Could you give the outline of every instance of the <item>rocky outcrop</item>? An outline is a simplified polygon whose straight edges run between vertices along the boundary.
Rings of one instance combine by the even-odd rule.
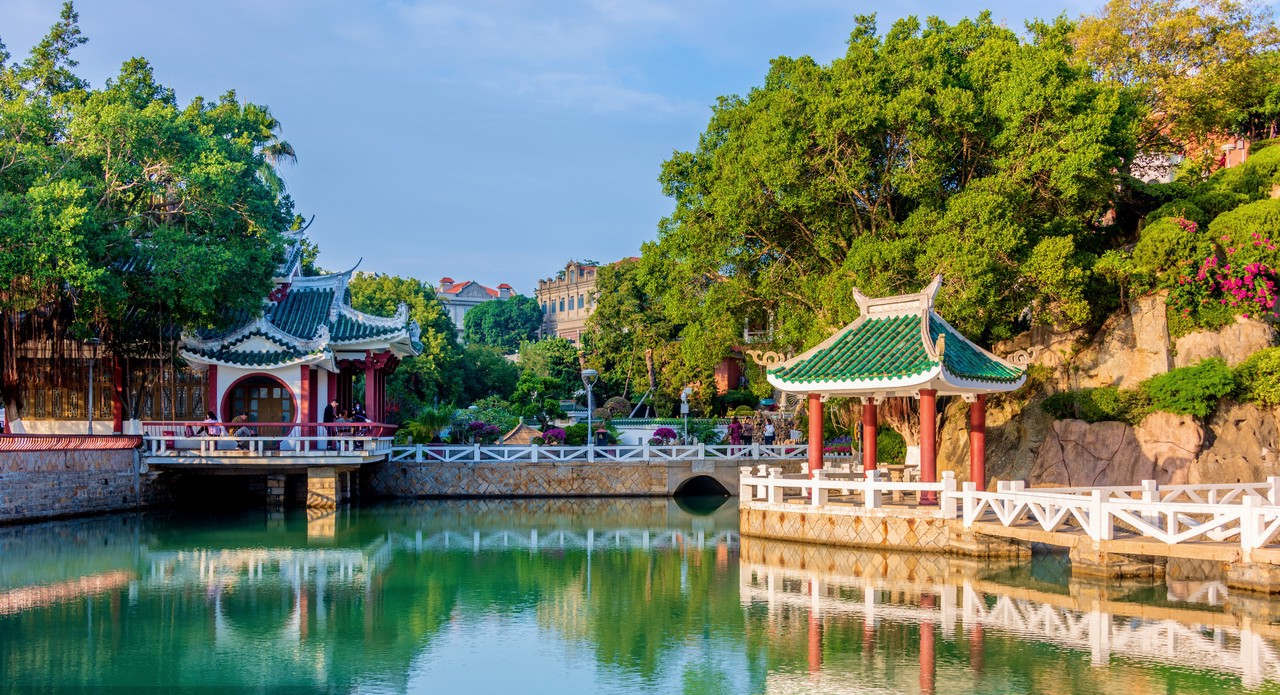
[[[1263,480],[1272,475],[1280,475],[1280,458],[1277,454],[1280,421],[1275,410],[1225,401],[1204,426],[1192,416],[1155,412],[1135,427],[1119,422],[1088,423],[1080,420],[1055,420],[1042,444],[1028,480],[1034,485],[1131,485],[1145,479],[1153,479],[1163,484],[1208,484]]]
[[[1113,315],[1104,325],[1093,341],[1072,360],[1068,384],[1071,389],[1095,388],[1105,386],[1131,387],[1148,378],[1168,371],[1172,362],[1166,316],[1165,294],[1160,293],[1134,299],[1130,302],[1129,311]]]
[[[1275,332],[1269,324],[1253,319],[1247,319],[1241,316],[1234,323],[1216,331],[1198,331],[1179,337],[1175,343],[1174,367],[1182,367],[1195,364],[1207,358],[1222,357],[1231,368],[1237,366],[1255,352],[1274,345]]]
[[[1189,473],[1188,483],[1223,483],[1263,480],[1270,475],[1280,475],[1280,458],[1277,454],[1278,442],[1278,419],[1276,410],[1252,405],[1224,401],[1208,422],[1209,443],[1201,453]]]

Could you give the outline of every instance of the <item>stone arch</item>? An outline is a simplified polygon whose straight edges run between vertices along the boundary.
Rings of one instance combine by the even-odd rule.
[[[712,475],[698,474],[683,480],[672,493],[673,496],[690,496],[699,495],[722,496],[727,497],[731,495],[730,490]]]

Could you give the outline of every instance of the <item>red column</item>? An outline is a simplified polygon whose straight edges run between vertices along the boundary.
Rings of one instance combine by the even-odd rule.
[[[874,398],[867,398],[863,400],[862,419],[863,440],[862,445],[862,464],[864,473],[877,468],[877,446],[876,437],[878,427],[876,407]]]
[[[314,421],[314,412],[312,406],[314,395],[311,385],[311,365],[300,365],[300,385],[298,422],[306,423]],[[300,433],[302,437],[313,436],[308,428],[303,426]],[[310,442],[303,442],[302,449],[310,449]]]
[[[976,674],[982,674],[984,667],[985,646],[983,628],[981,624],[973,625],[970,635],[969,640],[970,664]]]
[[[980,490],[986,490],[985,457],[985,394],[979,394],[969,406],[970,479]]]
[[[808,399],[809,434],[808,439],[808,470],[812,478],[813,472],[823,467],[823,406],[820,393],[809,393]]]
[[[822,653],[822,632],[821,617],[811,608],[808,618],[808,663],[810,673],[817,673],[821,671],[823,658]]]
[[[935,658],[935,628],[932,620],[922,622],[920,626],[919,677],[920,691],[922,695],[933,695],[935,688],[936,663]],[[934,604],[933,596],[922,596],[920,604],[922,608],[931,609]]]
[[[308,380],[308,400],[307,405],[309,416],[309,421],[314,422],[319,420],[322,412],[318,407],[318,403],[319,369],[311,369]],[[312,436],[317,436],[313,427]]]
[[[928,389],[921,389],[919,397],[920,425],[920,448],[921,466],[920,473],[922,482],[937,482],[936,459],[936,422],[937,418],[936,395],[936,390]],[[921,493],[921,504],[936,504],[936,496],[931,493]]]
[[[118,357],[112,357],[112,399],[113,431],[116,435],[123,433],[123,392],[124,388],[122,359]]]
[[[217,394],[218,390],[217,365],[209,365],[206,372],[206,387],[207,391],[206,402],[206,410],[215,412],[215,419],[222,421],[228,421],[232,418],[227,417],[222,411],[218,402]]]
[[[377,371],[371,353],[366,360],[365,375],[365,399],[366,413],[371,419],[378,420],[380,419],[376,409],[376,389]]]

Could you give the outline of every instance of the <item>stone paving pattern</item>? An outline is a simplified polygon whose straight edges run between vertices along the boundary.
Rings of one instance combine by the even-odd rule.
[[[159,474],[149,473],[139,477],[134,474],[134,450],[58,450],[54,451],[7,452],[0,456],[0,523],[51,517],[125,510],[158,503],[167,497]]]
[[[643,496],[668,494],[668,474],[665,462],[529,463],[440,463],[389,462],[370,466],[368,470],[369,486],[375,495],[387,497],[484,496]]]
[[[740,532],[744,536],[827,544],[841,546],[940,552],[946,550],[949,544],[949,523],[942,519],[916,518],[897,518],[889,516],[872,517],[818,512],[801,505],[751,503],[740,507]]]

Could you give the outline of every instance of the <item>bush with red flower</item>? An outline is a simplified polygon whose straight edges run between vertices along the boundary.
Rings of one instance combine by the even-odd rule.
[[[657,445],[666,445],[671,443],[677,439],[679,435],[675,430],[669,427],[659,427],[654,432],[652,437],[649,441],[650,444]]]
[[[566,437],[566,431],[560,428],[552,428],[543,432],[542,437],[546,445],[553,446],[559,446],[564,444]]]

